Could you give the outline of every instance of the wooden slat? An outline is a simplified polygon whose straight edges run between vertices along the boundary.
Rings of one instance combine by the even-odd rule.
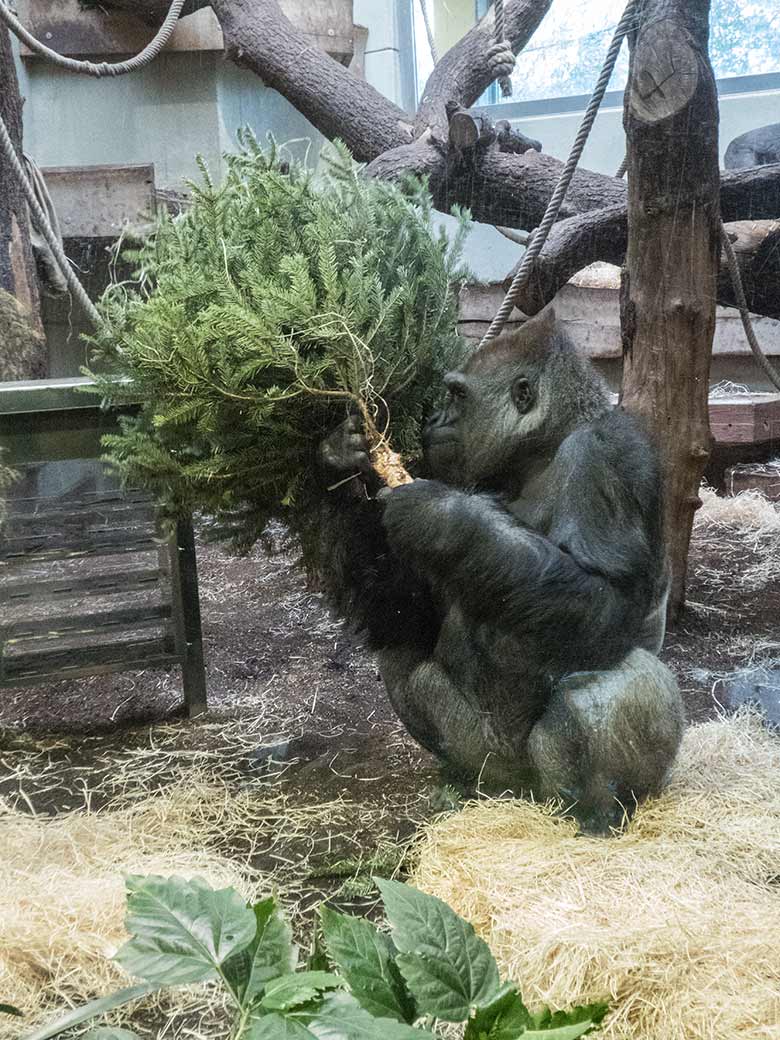
[[[27,620],[17,621],[0,627],[0,641],[4,640],[8,643],[24,641],[37,638],[54,638],[75,634],[85,635],[125,629],[131,630],[152,625],[158,625],[171,619],[171,604],[146,604],[144,605],[87,614],[81,614],[33,621]]]
[[[66,494],[46,496],[39,495],[29,496],[14,495],[12,490],[7,505],[17,511],[19,515],[29,515],[41,509],[45,510],[66,509],[74,512],[80,509],[95,509],[101,507],[115,507],[137,505],[147,503],[153,506],[155,501],[149,494],[138,490],[129,490],[125,493],[120,489],[115,489],[83,493],[71,496]]]
[[[26,653],[3,657],[0,685],[33,685],[39,682],[91,675],[113,670],[145,669],[180,662],[180,657],[170,650],[168,641],[160,638],[72,647],[65,649]]]
[[[141,523],[154,524],[155,512],[153,503],[141,503],[121,507],[113,506],[100,507],[92,505],[88,507],[82,506],[71,510],[65,502],[60,509],[45,509],[34,512],[22,513],[9,509],[4,530],[21,528],[34,534],[33,528],[41,528],[51,524],[71,528],[80,527],[88,530],[95,527],[125,527]]]
[[[14,604],[25,602],[38,602],[42,600],[90,597],[100,596],[123,595],[158,587],[165,574],[158,568],[140,568],[132,570],[114,572],[82,578],[69,576],[53,579],[37,580],[31,577],[24,581],[12,582],[0,586],[0,603]]]
[[[96,558],[156,550],[159,546],[159,539],[154,535],[129,536],[127,531],[105,532],[99,535],[77,539],[66,536],[49,538],[33,537],[10,539],[0,543],[0,559],[4,559],[8,564],[23,562],[45,562],[81,558]]]

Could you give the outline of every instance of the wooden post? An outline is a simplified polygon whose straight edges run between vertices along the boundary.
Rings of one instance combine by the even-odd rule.
[[[708,55],[709,0],[643,0],[638,31],[633,39],[630,79],[626,94],[624,122],[628,140],[628,214],[629,240],[621,294],[621,319],[624,363],[621,403],[625,409],[646,419],[661,448],[664,466],[666,535],[672,574],[669,618],[674,619],[684,604],[687,557],[694,512],[700,505],[698,491],[711,443],[707,400],[720,252],[719,231],[720,224],[717,91]]]
[[[193,530],[191,520],[178,520],[171,546],[171,584],[176,644],[176,648],[181,657],[184,694],[188,715],[193,718],[207,711],[207,695],[199,599],[196,554]]]

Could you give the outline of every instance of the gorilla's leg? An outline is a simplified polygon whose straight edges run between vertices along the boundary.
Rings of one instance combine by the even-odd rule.
[[[565,678],[558,685],[545,713],[532,729],[528,750],[538,778],[537,788],[541,797],[559,797],[576,803],[573,810],[584,831],[607,834],[609,828],[620,824],[625,809],[630,815],[637,801],[660,790],[680,744],[684,725],[684,713],[679,690],[671,672],[652,654],[637,648],[618,667],[610,671],[582,673]]]
[[[459,780],[473,781],[480,777],[487,777],[495,750],[490,719],[466,698],[441,665],[427,655],[407,649],[392,648],[379,653],[380,670],[391,702],[396,712],[415,740],[442,760]]]

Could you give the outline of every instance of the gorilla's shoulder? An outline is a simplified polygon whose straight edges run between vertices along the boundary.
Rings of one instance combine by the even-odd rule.
[[[588,477],[590,483],[595,479],[610,483],[617,481],[638,490],[643,487],[650,496],[656,492],[660,479],[660,464],[658,454],[642,422],[617,407],[577,427],[562,443],[559,455],[569,471]]]

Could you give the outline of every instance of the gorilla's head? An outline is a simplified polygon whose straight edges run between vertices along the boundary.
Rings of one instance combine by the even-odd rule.
[[[608,408],[608,393],[601,379],[574,351],[573,346],[557,324],[554,311],[550,305],[516,331],[501,336],[477,350],[460,369],[445,376],[448,398],[444,408],[430,419],[423,434],[426,467],[430,475],[461,486],[484,485],[503,485],[510,474],[518,475],[537,459],[550,457],[574,427],[591,419]]]

